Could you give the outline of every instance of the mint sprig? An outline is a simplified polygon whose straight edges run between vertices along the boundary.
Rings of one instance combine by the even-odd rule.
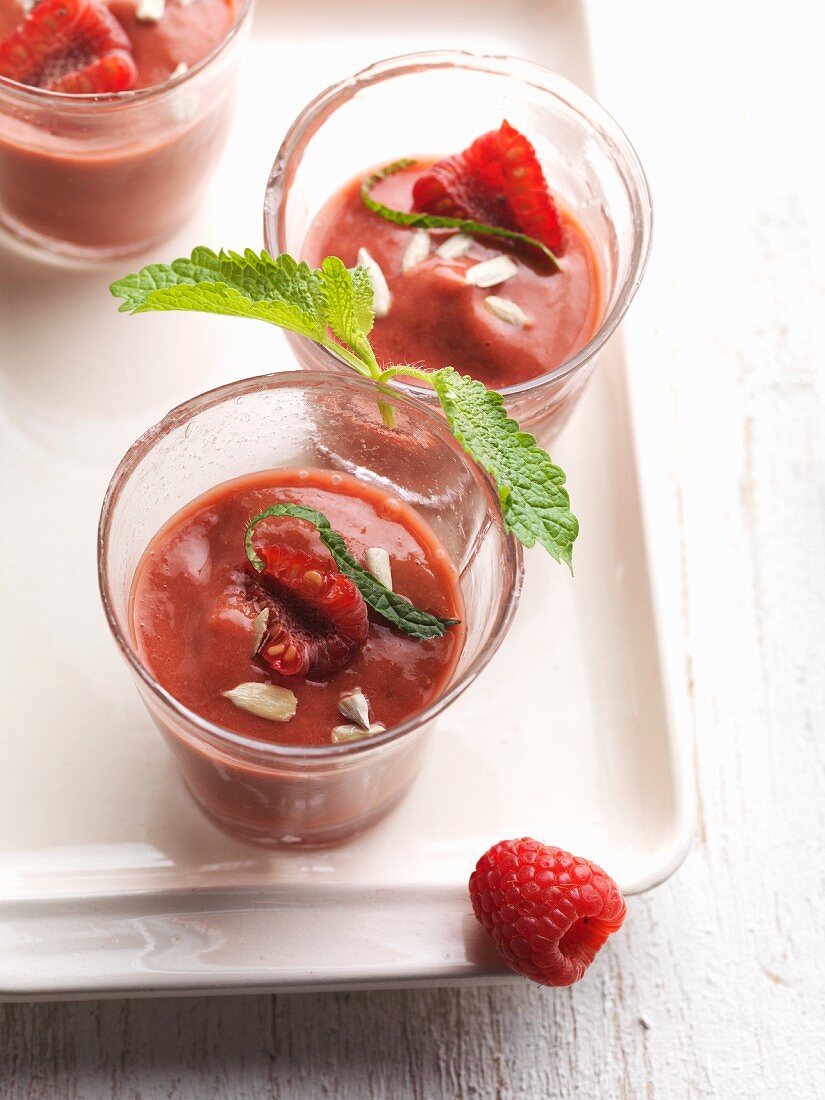
[[[256,572],[262,572],[266,566],[254,549],[253,538],[255,527],[262,521],[270,517],[289,516],[312,524],[318,531],[320,537],[329,550],[339,570],[352,579],[368,606],[396,627],[412,637],[423,639],[443,636],[447,628],[458,624],[460,620],[444,619],[416,608],[402,596],[385,587],[354,558],[347,548],[344,538],[332,528],[326,516],[321,512],[302,505],[284,503],[271,506],[260,513],[249,522],[245,532],[244,545],[246,555]]]
[[[371,194],[375,186],[387,177],[416,164],[415,159],[403,158],[388,165],[372,174],[362,182],[360,192],[362,201],[369,210],[392,223],[410,228],[435,229],[453,229],[469,234],[497,237],[538,249],[557,271],[562,268],[558,258],[548,247],[538,240],[522,233],[466,219],[436,215],[420,212],[406,212],[393,209],[375,200]]]
[[[539,542],[557,561],[564,561],[572,570],[572,545],[578,534],[578,521],[570,510],[565,474],[538,444],[533,436],[520,431],[518,423],[507,415],[501,395],[448,367],[429,375],[454,435],[461,445],[496,481],[506,527],[528,548]]]
[[[382,370],[368,341],[374,318],[370,277],[364,268],[347,269],[341,260],[330,256],[317,270],[284,254],[273,259],[267,253],[214,251],[202,247],[194,250],[190,259],[179,259],[169,265],[153,264],[110,285],[113,296],[123,299],[119,310],[132,313],[181,310],[257,318],[315,340],[361,374],[382,383],[399,376],[411,377],[433,386],[454,435],[463,449],[489,473],[497,487],[506,526],[527,548],[539,543],[557,560],[572,567],[572,547],[579,525],[570,510],[564,472],[552,463],[549,455],[505,413],[502,396],[449,368],[430,372],[399,364]],[[386,423],[392,425],[392,408],[384,397],[382,408]]]

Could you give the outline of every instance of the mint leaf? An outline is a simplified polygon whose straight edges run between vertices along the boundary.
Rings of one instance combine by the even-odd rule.
[[[227,250],[217,254],[204,246],[193,250],[190,259],[177,259],[171,265],[153,264],[112,284],[111,293],[125,300],[119,310],[132,313],[175,310],[192,311],[256,318],[323,342],[326,334],[326,306],[318,274],[305,263],[298,263],[286,254],[274,260],[265,252],[258,255],[249,249],[242,255]]]
[[[363,267],[350,271],[338,257],[328,257],[322,263],[320,285],[325,304],[326,319],[329,326],[337,336],[351,346],[355,344],[372,330],[374,320],[372,283],[368,272]]]
[[[497,486],[506,528],[528,548],[540,543],[555,560],[564,562],[572,569],[572,545],[578,533],[578,521],[569,509],[569,496],[565,487],[565,474],[539,446],[533,436],[520,431],[518,423],[507,415],[501,395],[448,367],[428,374],[428,378],[435,389],[454,435],[466,452],[491,475]]]
[[[414,159],[406,158],[397,161],[377,171],[363,181],[361,187],[361,197],[365,206],[374,213],[395,224],[412,228],[435,229],[454,229],[465,233],[497,237],[530,246],[540,251],[550,262],[557,271],[561,269],[560,261],[550,249],[538,240],[521,233],[464,219],[423,213],[398,211],[384,205],[371,197],[371,192],[376,185],[384,179],[393,174],[417,163]]]
[[[374,320],[372,281],[366,269],[360,267],[351,272],[341,260],[335,257],[328,257],[322,263],[319,284],[324,301],[325,322],[335,335],[367,361],[373,357],[367,338],[373,326]]]
[[[300,505],[284,503],[271,506],[252,519],[246,529],[244,545],[247,558],[258,572],[264,571],[264,563],[254,550],[253,535],[256,525],[266,518],[286,515],[306,521],[316,527],[322,540],[329,550],[339,570],[353,580],[368,605],[385,619],[408,635],[421,639],[443,636],[447,627],[458,624],[458,620],[443,619],[414,607],[404,598],[384,586],[352,557],[342,536],[332,528],[327,518],[319,511]]]
[[[219,255],[206,247],[197,247],[188,258],[177,259],[168,265],[154,264],[110,284],[111,294],[124,300],[119,311],[133,314],[154,311],[190,311],[260,319],[317,341],[363,375],[375,376],[380,372],[367,338],[373,324],[372,285],[368,272],[359,267],[350,272],[340,260],[331,256],[318,271],[284,253],[274,259],[267,253],[221,251]]]

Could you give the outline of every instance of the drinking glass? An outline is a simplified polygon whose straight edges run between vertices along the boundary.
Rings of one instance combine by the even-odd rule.
[[[603,306],[599,327],[587,344],[566,362],[533,379],[503,389],[506,407],[522,426],[546,443],[555,437],[568,418],[605,345],[625,313],[642,279],[650,247],[652,211],[647,181],[635,151],[621,128],[597,102],[568,80],[533,63],[508,57],[477,56],[460,51],[411,54],[380,62],[323,91],[299,115],[285,137],[273,165],[265,196],[264,231],[267,248],[273,255],[285,251],[300,257],[313,219],[338,188],[359,174],[409,155],[447,154],[465,148],[473,137],[497,127],[504,118],[531,138],[546,174],[590,237],[601,271]],[[301,365],[309,369],[341,369],[341,364],[331,352],[292,334],[289,339]],[[433,393],[397,380],[392,385],[417,392],[422,400],[436,406]]]
[[[198,204],[223,148],[234,110],[237,73],[254,0],[241,0],[235,21],[222,43],[186,71],[157,86],[109,95],[72,95],[31,87],[0,77],[0,222],[11,234],[32,245],[71,258],[109,260],[139,251],[172,234]]]
[[[520,545],[505,532],[496,490],[486,474],[459,449],[443,418],[414,398],[388,389],[381,402],[394,410],[395,426],[389,429],[378,406],[376,386],[355,376],[296,371],[239,381],[196,397],[173,410],[130,448],[114,474],[104,501],[99,530],[99,581],[107,620],[148,711],[175,756],[184,779],[196,801],[219,825],[252,840],[272,845],[337,843],[375,823],[398,802],[413,781],[438,716],[472,683],[496,651],[511,622],[520,593],[523,565]],[[393,729],[356,742],[306,746],[262,742],[214,725],[182,705],[154,677],[138,655],[130,615],[135,571],[148,544],[160,528],[187,503],[222,482],[258,471],[310,467],[345,472],[394,494],[414,508],[430,526],[457,567],[465,608],[466,641],[450,682],[440,697]]]

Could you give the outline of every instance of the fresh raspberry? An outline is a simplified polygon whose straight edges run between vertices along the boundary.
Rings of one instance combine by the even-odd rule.
[[[361,593],[350,578],[336,571],[332,563],[280,544],[271,544],[258,551],[266,567],[260,575],[249,566],[246,576],[247,597],[252,599],[258,611],[269,608],[266,633],[259,650],[259,656],[276,671],[286,676],[327,676],[343,667],[366,640],[369,628],[367,608]]]
[[[567,986],[579,981],[610,934],[616,932],[625,920],[626,906],[619,888],[599,866],[555,847],[547,846],[529,838],[498,842],[483,855],[470,879],[469,888],[474,912],[506,963],[514,970],[545,986]]]
[[[58,92],[80,94],[120,92],[134,85],[137,74],[129,40],[121,25],[104,4],[94,0],[40,0],[17,29],[0,43],[0,75],[28,85]]]
[[[525,234],[538,240],[559,256],[564,252],[565,236],[561,219],[532,144],[505,120],[499,130],[487,133],[478,138],[463,152],[439,161],[416,181],[413,191],[414,210],[442,216],[463,218]]]

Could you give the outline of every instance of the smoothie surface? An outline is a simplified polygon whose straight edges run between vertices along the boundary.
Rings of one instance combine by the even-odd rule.
[[[184,508],[154,538],[137,567],[132,596],[132,630],[139,656],[156,680],[185,706],[207,720],[248,737],[282,744],[317,745],[332,744],[331,729],[348,722],[337,710],[342,695],[359,688],[369,699],[371,721],[390,729],[434,701],[447,688],[464,641],[464,625],[449,628],[442,637],[422,640],[405,635],[371,611],[368,638],[346,667],[321,681],[277,674],[260,659],[251,656],[255,610],[237,597],[237,576],[246,566],[242,540],[248,521],[268,506],[282,502],[299,503],[321,511],[344,537],[352,554],[362,563],[369,547],[383,547],[390,556],[394,590],[410,599],[416,607],[446,618],[465,618],[456,569],[428,525],[415,511],[392,495],[346,475],[313,469],[266,471],[220,485]],[[287,722],[273,722],[238,708],[220,693],[253,681],[288,687],[297,697],[297,714]],[[327,560],[330,556],[313,527],[297,519],[280,517],[262,522],[256,529],[255,544],[281,543]]]
[[[349,266],[356,266],[359,248],[365,248],[381,267],[393,298],[388,314],[377,319],[370,339],[381,364],[416,363],[435,370],[448,365],[497,389],[521,383],[552,371],[578,353],[596,332],[602,316],[602,293],[599,266],[587,235],[569,211],[561,209],[567,240],[560,271],[555,271],[537,254],[520,246],[514,249],[499,240],[475,238],[467,255],[450,260],[440,257],[435,249],[451,234],[431,230],[431,250],[427,258],[403,273],[401,263],[414,231],[391,223],[367,209],[360,197],[361,176],[338,191],[315,217],[303,248],[303,258],[315,267],[328,255],[338,256]],[[411,211],[413,184],[435,162],[432,157],[387,177],[372,190],[372,197],[395,210]],[[499,285],[483,289],[466,282],[465,273],[472,266],[502,253],[515,261],[519,273]],[[515,302],[530,321],[523,329],[500,319],[488,311],[483,299],[492,295]]]

